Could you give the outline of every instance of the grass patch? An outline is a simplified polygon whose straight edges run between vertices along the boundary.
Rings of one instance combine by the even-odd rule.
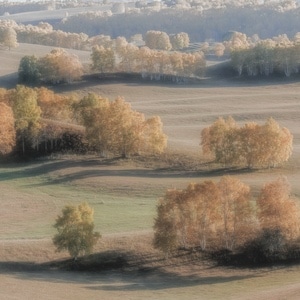
[[[3,225],[0,231],[0,238],[4,239],[23,238],[39,238],[52,236],[55,232],[52,226],[57,216],[65,205],[75,205],[84,201],[88,202],[95,212],[95,228],[102,234],[150,229],[152,227],[156,203],[156,198],[148,195],[144,197],[140,194],[136,196],[124,194],[122,195],[117,191],[115,195],[112,189],[91,188],[87,186],[66,182],[60,183],[57,179],[54,184],[50,169],[48,163],[40,163],[14,165],[10,167],[5,166],[0,169],[0,187],[2,192],[0,198],[2,208],[0,215],[3,221]]]

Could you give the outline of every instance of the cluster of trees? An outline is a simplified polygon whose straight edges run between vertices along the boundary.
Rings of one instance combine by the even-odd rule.
[[[222,163],[227,166],[230,165],[245,166],[249,168],[258,167],[272,167],[287,161],[290,157],[292,153],[292,148],[293,136],[287,128],[282,127],[272,118],[268,119],[265,124],[261,125],[254,122],[247,123],[240,128],[233,118],[230,117],[226,119],[219,118],[210,126],[203,129],[201,133],[201,145],[204,154],[214,158],[216,162]]]
[[[223,176],[218,183],[211,180],[196,184],[189,184],[186,189],[181,190],[173,189],[167,191],[164,197],[160,199],[157,209],[157,215],[154,226],[155,234],[153,243],[155,247],[167,254],[179,248],[210,250],[222,249],[235,250],[255,239],[263,232],[273,232],[278,231],[285,240],[291,242],[299,238],[300,229],[299,210],[296,200],[291,195],[291,188],[286,178],[281,177],[264,185],[256,199],[251,196],[250,187],[236,178],[229,176]]]
[[[1,37],[1,32],[10,30],[14,32],[15,43],[17,40],[22,43],[38,44],[42,45],[74,49],[85,50],[89,50],[95,45],[108,47],[112,47],[115,42],[109,35],[104,35],[102,34],[89,37],[87,34],[80,32],[81,33],[66,32],[59,30],[54,30],[52,25],[46,22],[41,22],[35,26],[30,24],[28,25],[18,24],[12,20],[0,20],[0,39]],[[166,32],[150,30],[146,32],[144,37],[140,34],[136,33],[132,36],[128,38],[132,43],[142,45],[146,44],[146,46],[152,49],[167,50],[179,50],[189,46],[189,37],[187,33],[182,32],[168,35]]]
[[[293,74],[298,74],[300,67],[300,48],[299,41],[295,44],[292,43],[275,45],[269,40],[265,40],[258,44],[252,48],[234,50],[231,54],[231,65],[237,72],[239,76],[244,74],[248,76],[268,76],[274,74],[285,75],[287,78]],[[298,40],[300,36],[298,33]]]
[[[171,34],[170,36],[166,33],[167,32],[150,30],[146,32],[145,37],[145,44],[148,48],[152,49],[163,50],[179,50],[188,47],[190,42],[189,37],[187,33],[181,32],[177,34]]]
[[[124,157],[134,154],[155,153],[162,153],[166,147],[167,138],[162,129],[162,122],[158,116],[146,119],[144,114],[134,111],[129,103],[125,102],[123,98],[119,98],[111,102],[107,99],[98,96],[94,94],[89,94],[78,102],[74,104],[75,112],[80,123],[84,125],[86,129],[86,136],[90,144],[95,150],[104,154],[108,152]]]
[[[159,117],[146,118],[143,114],[132,110],[131,106],[121,98],[112,101],[93,94],[78,99],[74,96],[65,96],[59,95],[45,88],[31,88],[20,85],[11,90],[0,89],[0,115],[4,117],[1,119],[0,154],[8,154],[15,150],[23,155],[27,153],[48,154],[57,151],[75,151],[79,152],[91,150],[115,156],[119,155],[126,156],[138,154],[161,153],[166,147],[167,138],[162,129],[162,123]]]
[[[145,46],[140,48],[132,44],[127,42],[125,38],[117,38],[114,48],[99,46],[94,47],[92,51],[92,69],[98,72],[102,73],[121,72],[142,74],[143,77],[148,77],[157,79],[161,79],[165,75],[170,75],[176,78],[184,77],[201,76],[204,72],[206,63],[202,52],[188,53],[179,52],[175,51],[171,52],[167,51],[152,50]]]
[[[75,80],[80,79],[83,74],[83,67],[79,59],[76,55],[70,53],[60,48],[58,49],[54,49],[48,54],[43,57],[38,58],[35,56],[24,56],[21,60],[19,66],[18,74],[20,83],[30,85],[35,85],[41,82],[56,84],[56,83],[67,82],[69,83]]]
[[[26,25],[22,24],[19,24],[12,20],[8,19],[0,20],[0,29],[5,30],[9,28],[14,31],[17,39],[21,43],[38,44],[48,46],[86,50],[91,48],[89,38],[87,34],[81,33],[66,32],[59,30],[54,30],[52,25],[46,22],[41,22],[35,26],[30,24]]]

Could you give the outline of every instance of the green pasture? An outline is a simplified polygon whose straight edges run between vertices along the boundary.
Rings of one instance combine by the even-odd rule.
[[[146,194],[139,193],[133,196],[131,192],[123,193],[119,191],[107,190],[104,188],[91,188],[65,182],[61,183],[59,179],[51,177],[47,171],[47,162],[40,163],[29,163],[23,164],[5,165],[0,168],[0,201],[2,208],[1,214],[4,218],[4,225],[0,230],[0,238],[10,239],[21,238],[39,238],[52,236],[55,232],[52,226],[56,217],[65,205],[76,204],[85,201],[89,203],[94,209],[94,219],[96,230],[102,234],[144,230],[152,228],[155,215],[155,209],[157,201],[157,197]]]

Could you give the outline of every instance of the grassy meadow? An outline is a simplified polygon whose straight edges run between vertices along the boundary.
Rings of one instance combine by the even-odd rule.
[[[144,252],[151,257],[155,255],[151,247],[152,229],[157,200],[169,188],[185,188],[188,183],[211,179],[218,180],[222,175],[230,174],[249,184],[255,196],[264,183],[285,174],[292,185],[292,194],[300,198],[300,84],[292,81],[244,81],[237,79],[215,80],[208,78],[196,85],[177,85],[142,82],[101,82],[96,80],[53,87],[57,93],[76,93],[80,96],[94,92],[111,99],[122,95],[135,109],[148,116],[157,115],[161,117],[168,140],[167,153],[160,158],[124,160],[102,159],[96,156],[77,156],[73,155],[57,156],[24,163],[1,163],[0,168],[0,220],[0,299],[176,299],[287,299],[291,300],[300,298],[299,266],[278,266],[273,268],[251,269],[233,269],[210,266],[197,261],[180,264],[172,262],[135,272],[104,271],[94,274],[53,270],[47,271],[40,270],[33,272],[30,268],[31,264],[66,258],[68,253],[57,254],[50,241],[54,231],[52,226],[63,206],[87,201],[95,210],[95,227],[103,236],[97,247],[98,252],[119,250]],[[250,121],[262,123],[271,117],[290,130],[294,137],[294,150],[290,161],[282,167],[257,171],[233,171],[217,169],[205,162],[200,150],[200,133],[203,128],[211,124],[217,117],[231,115],[240,124]],[[32,45],[21,45],[9,52],[0,49],[1,66],[0,87],[12,87],[17,81],[16,73],[19,59],[26,54],[41,54],[49,52],[50,48]],[[89,54],[78,52],[88,63]]]

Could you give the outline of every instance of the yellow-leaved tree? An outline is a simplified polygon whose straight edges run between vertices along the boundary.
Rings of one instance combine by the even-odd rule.
[[[105,153],[109,153],[125,157],[136,154],[161,153],[166,148],[167,138],[162,129],[162,123],[159,117],[154,117],[146,119],[143,113],[132,110],[131,105],[120,97],[113,101],[103,98],[94,94],[89,94],[74,105],[75,113],[86,129],[87,138],[91,146],[98,151]]]
[[[164,197],[160,199],[157,208],[157,216],[154,226],[154,247],[168,253],[179,247],[188,248],[200,248],[204,250],[208,247],[225,248],[231,250],[252,238],[256,228],[255,215],[255,211],[251,205],[250,188],[239,180],[229,176],[225,176],[217,183],[210,180],[197,184],[189,184],[186,189],[180,190],[173,189],[167,191]]]
[[[59,252],[60,251],[67,250],[73,259],[76,260],[79,255],[90,254],[101,235],[97,232],[94,232],[94,217],[93,219],[94,212],[92,208],[86,203],[82,203],[77,206],[72,206],[70,205],[63,208],[61,215],[57,217],[56,222],[54,225],[58,232],[53,238],[53,242]]]
[[[209,157],[214,158],[216,162],[222,163],[227,166],[234,165],[245,166],[249,168],[254,168],[273,167],[285,162],[290,158],[292,151],[293,136],[288,129],[284,127],[280,127],[278,123],[271,117],[262,125],[253,122],[247,123],[241,127],[237,125],[233,118],[230,117],[226,119],[219,118],[210,126],[203,129],[201,133],[201,143],[203,154]]]
[[[36,145],[37,141],[37,137],[40,129],[40,118],[41,112],[40,108],[37,103],[37,93],[35,90],[22,85],[18,85],[15,89],[11,90],[9,97],[11,102],[15,120],[15,127],[17,135],[17,140],[21,145],[22,153],[25,154],[26,147],[30,148]]]
[[[2,102],[0,102],[0,153],[3,155],[7,154],[11,152],[15,146],[16,142],[16,138],[15,123],[13,112],[12,110],[9,106]]]
[[[300,229],[299,208],[295,199],[291,195],[291,187],[286,177],[281,177],[277,179],[264,185],[257,200],[258,213],[258,217],[261,229],[265,229],[274,231],[279,230],[284,237],[289,240],[299,237]]]
[[[240,244],[245,242],[251,237],[251,233],[254,229],[255,220],[254,211],[250,201],[250,190],[249,186],[243,183],[239,179],[229,176],[223,176],[218,184],[220,195],[220,211],[222,218],[222,220],[218,229],[224,248],[232,250],[238,243]]]

